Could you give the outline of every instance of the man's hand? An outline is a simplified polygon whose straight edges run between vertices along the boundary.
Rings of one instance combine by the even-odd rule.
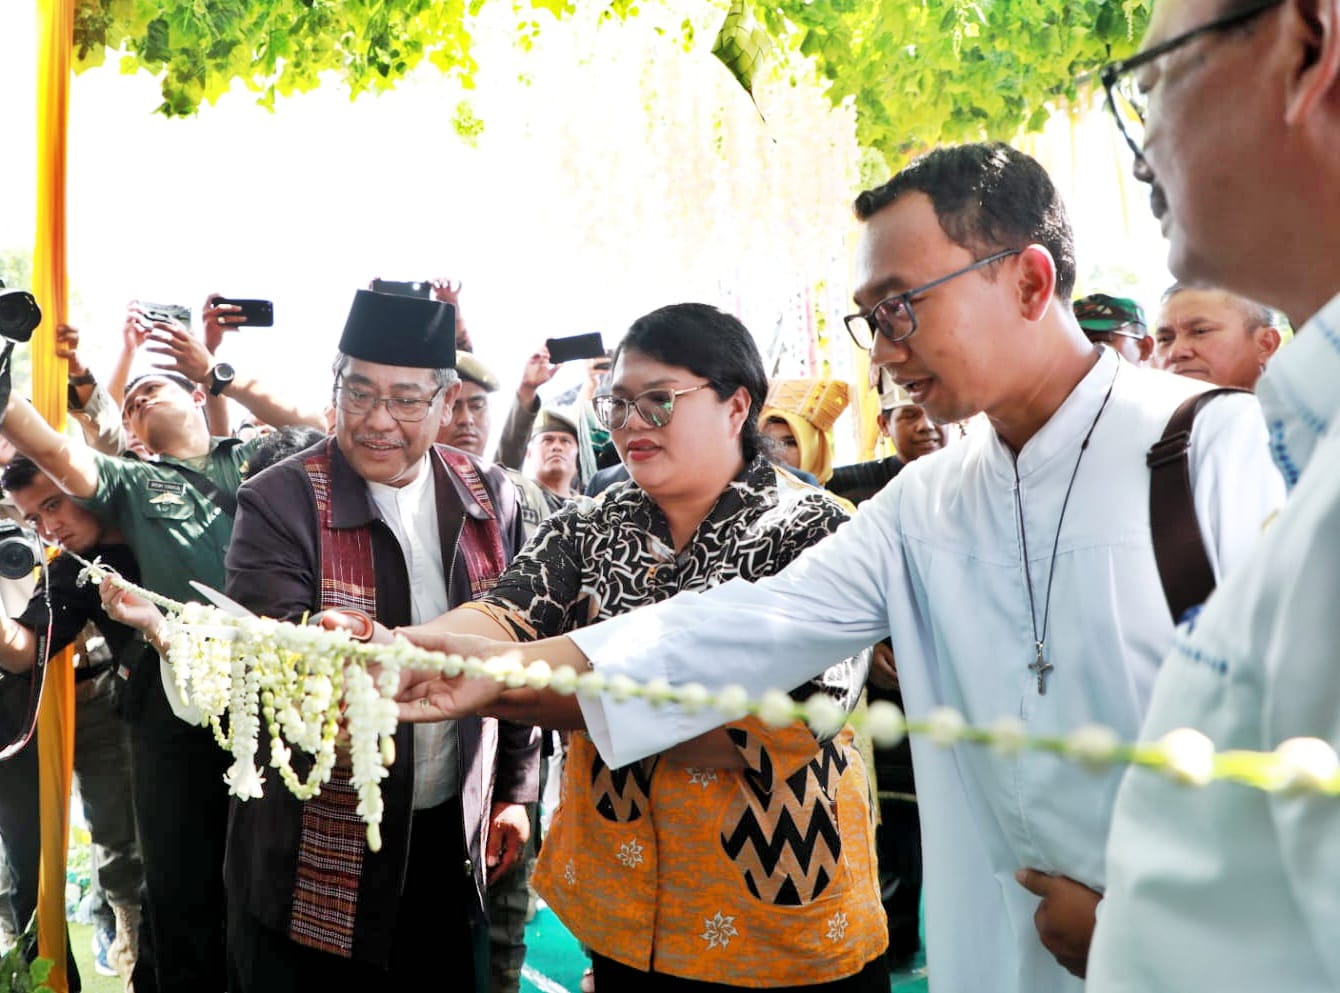
[[[165,621],[158,607],[141,597],[128,591],[112,582],[104,580],[99,586],[98,590],[104,611],[112,619],[137,630],[145,635],[146,639],[153,640]]]
[[[1047,874],[1029,867],[1016,871],[1016,879],[1026,890],[1042,898],[1033,918],[1042,944],[1064,968],[1079,978],[1085,977],[1089,948],[1096,921],[1096,907],[1102,898],[1101,894],[1068,877]]]
[[[224,333],[237,330],[238,325],[233,317],[243,309],[237,305],[216,303],[222,294],[212,293],[207,296],[202,312],[204,326],[203,339],[205,348],[211,353],[217,352],[222,343]]]
[[[147,350],[156,354],[167,356],[170,361],[153,364],[155,368],[179,373],[194,382],[202,385],[207,383],[215,363],[214,357],[204,344],[177,321],[159,322],[151,324],[151,342]]]
[[[150,333],[146,316],[143,310],[136,301],[128,305],[125,319],[122,330],[125,354],[134,355],[147,339]]]
[[[517,863],[530,836],[531,822],[524,804],[496,802],[492,804],[485,859],[487,871],[486,882],[491,885],[512,870]]]
[[[893,652],[891,647],[883,642],[874,645],[868,679],[869,683],[878,688],[888,690],[899,690],[899,681]]]
[[[529,357],[524,367],[517,394],[524,407],[529,407],[533,405],[538,388],[551,380],[557,373],[559,365],[550,362],[547,348],[542,347]]]
[[[504,690],[504,683],[488,678],[446,677],[434,670],[407,670],[402,671],[400,689],[397,696],[400,721],[416,723],[456,719],[475,713],[497,700]],[[474,635],[446,635],[430,632],[417,627],[404,627],[396,631],[419,647],[449,655],[488,658],[505,652],[515,646]]]
[[[459,300],[459,295],[463,285],[460,281],[454,281],[444,277],[437,277],[430,281],[434,297],[438,301],[452,305],[455,309],[455,345],[459,351],[473,351],[473,346],[462,313]]]
[[[56,328],[56,356],[66,359],[69,376],[81,376],[87,374],[88,368],[79,357],[78,352],[80,335],[78,329],[63,323]]]

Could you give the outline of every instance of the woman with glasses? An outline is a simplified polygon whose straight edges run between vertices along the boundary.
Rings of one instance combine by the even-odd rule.
[[[846,730],[830,740],[817,739],[802,723],[772,730],[753,717],[733,721],[695,740],[627,767],[610,770],[600,759],[572,699],[520,690],[503,697],[499,716],[572,730],[561,803],[541,852],[534,885],[577,938],[592,949],[596,990],[715,990],[744,987],[887,991],[883,961],[886,933],[873,859],[873,833],[865,770]],[[610,389],[593,403],[632,477],[593,500],[582,498],[548,519],[490,594],[435,621],[430,630],[479,634],[504,642],[552,637],[685,591],[771,574],[837,527],[846,516],[830,495],[782,477],[760,453],[758,418],[768,387],[761,359],[748,331],[735,319],[707,305],[681,304],[660,309],[634,322],[616,355]],[[844,661],[792,695],[830,692],[850,709],[863,686],[866,662]]]

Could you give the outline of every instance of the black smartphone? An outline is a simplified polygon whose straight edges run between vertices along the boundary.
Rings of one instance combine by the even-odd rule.
[[[142,300],[138,302],[148,322],[169,322],[175,320],[188,329],[191,324],[191,309],[182,305],[154,303]]]
[[[604,357],[606,354],[601,333],[593,333],[547,339],[545,343],[551,363],[560,363],[580,359]]]
[[[271,300],[248,298],[232,298],[216,297],[214,303],[221,305],[233,305],[241,308],[240,312],[229,312],[230,324],[234,324],[259,327],[272,327],[274,322],[273,304]]]
[[[430,281],[397,281],[374,279],[371,284],[371,289],[375,292],[414,297],[427,298],[432,297],[432,286]]]

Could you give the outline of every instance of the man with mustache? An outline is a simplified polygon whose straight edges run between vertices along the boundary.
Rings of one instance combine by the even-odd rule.
[[[483,952],[486,886],[512,868],[530,834],[524,804],[537,798],[538,735],[534,729],[471,716],[453,723],[397,730],[395,759],[383,784],[382,850],[370,852],[347,769],[338,768],[317,797],[299,802],[275,778],[260,798],[232,804],[226,863],[229,993],[290,993],[318,989],[383,989],[421,986],[426,957],[450,970],[456,989],[487,988],[472,965]],[[422,622],[488,591],[523,541],[515,491],[501,470],[457,449],[434,444],[444,416],[458,398],[453,308],[440,302],[359,290],[353,301],[334,366],[335,434],[253,477],[238,491],[239,515],[227,559],[229,595],[259,614],[292,620],[330,609],[358,608],[389,628]]]
[[[1340,2],[1336,0],[1159,0],[1140,54],[1104,70],[1141,178],[1153,185],[1152,204],[1169,242],[1170,268],[1179,280],[1222,288],[1281,310],[1299,331],[1256,384],[1275,460],[1289,487],[1289,499],[1250,557],[1228,576],[1191,624],[1183,626],[1160,672],[1141,737],[1154,741],[1179,726],[1199,729],[1218,749],[1272,750],[1288,739],[1304,739],[1290,748],[1308,755],[1305,778],[1333,776],[1340,733],[1340,559],[1340,109]],[[1307,993],[1340,988],[1340,804],[1334,796],[1291,790],[1268,792],[1220,782],[1190,790],[1145,770],[1131,769],[1117,799],[1108,857],[1108,889],[1090,962],[1090,988],[1105,993],[1211,990],[1221,993],[1270,989]],[[1142,113],[1127,112],[1133,94]]]

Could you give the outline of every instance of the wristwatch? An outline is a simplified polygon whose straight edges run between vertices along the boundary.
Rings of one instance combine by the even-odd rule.
[[[72,386],[96,385],[96,379],[91,372],[86,371],[78,375],[71,373],[68,376],[68,383]]]
[[[210,370],[211,382],[208,393],[213,396],[220,396],[229,385],[234,381],[235,371],[232,366],[226,363],[219,362]]]

